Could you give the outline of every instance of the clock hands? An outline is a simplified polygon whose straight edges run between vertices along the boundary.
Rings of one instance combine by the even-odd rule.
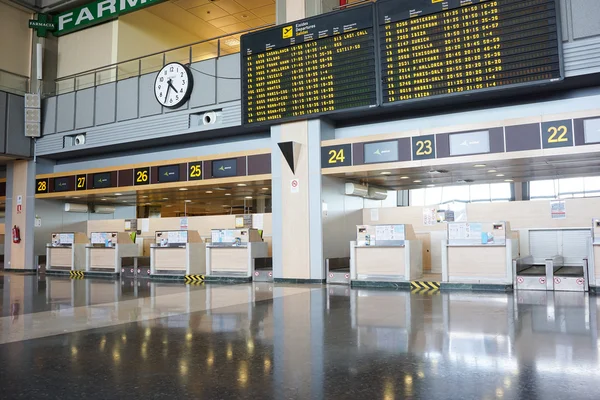
[[[166,105],[168,98],[169,92],[172,86],[170,83],[170,79],[168,82],[168,86],[165,96],[164,102]]]

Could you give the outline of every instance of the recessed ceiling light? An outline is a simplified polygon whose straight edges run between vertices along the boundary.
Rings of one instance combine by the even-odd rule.
[[[212,194],[214,192],[209,190],[205,192],[208,194]]]
[[[486,167],[486,164],[475,164],[474,166],[475,168],[479,168]]]
[[[423,181],[419,180],[414,180],[414,183],[420,183]]]
[[[168,207],[166,208],[171,207],[172,207],[172,205],[168,204],[170,205],[165,205],[165,207]]]
[[[391,175],[391,172],[387,171],[384,171],[379,174],[381,175]]]
[[[124,200],[121,202],[126,203],[127,203],[127,200]]]
[[[189,189],[185,188],[179,188],[180,191],[186,191]]]
[[[122,196],[122,193],[115,193],[115,196]]]
[[[81,197],[75,196],[74,195],[73,199],[78,199]]]
[[[225,193],[225,196],[231,196],[231,194],[229,193]]]
[[[193,200],[186,199],[185,202],[187,203],[191,203],[192,201]]]
[[[246,196],[245,199],[252,199],[252,196]]]
[[[508,182],[513,182],[513,180],[511,179],[506,179],[503,181]]]
[[[494,173],[498,171],[494,169],[489,170],[486,172],[490,173]]]
[[[139,196],[142,198],[148,198],[148,195],[141,195],[143,196]]]
[[[496,177],[502,177],[506,175],[503,174],[497,174]]]
[[[400,177],[400,179],[409,179],[409,177],[407,176],[404,176]]]
[[[169,198],[165,198],[167,197],[163,198],[161,199],[163,200],[169,200]]]
[[[239,187],[243,187],[248,186],[244,183],[238,183],[237,186]]]
[[[151,203],[145,203],[145,205],[151,205]]]
[[[432,184],[428,184],[427,187],[433,187],[436,185]]]
[[[106,198],[102,198],[101,201],[107,201],[107,199]]]
[[[269,190],[269,188],[265,187],[263,188],[261,189],[263,190]]]

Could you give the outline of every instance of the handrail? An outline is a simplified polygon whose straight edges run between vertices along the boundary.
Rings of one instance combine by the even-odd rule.
[[[27,93],[30,89],[30,77],[2,69],[0,69],[0,90],[20,95]],[[3,76],[7,76],[8,78],[3,79]]]
[[[6,73],[12,75],[22,78],[28,79],[29,81],[30,77],[28,76],[16,73],[0,68],[0,72],[2,73]]]
[[[126,60],[111,64],[106,65],[99,67],[58,78],[55,81],[72,79],[82,75],[86,75],[91,73],[109,69],[119,65],[136,61],[146,58],[155,56],[186,48],[213,41],[222,39],[247,32],[252,32],[274,26],[274,24],[267,24],[255,28],[238,31],[195,42],[188,44],[165,50],[160,51]]]

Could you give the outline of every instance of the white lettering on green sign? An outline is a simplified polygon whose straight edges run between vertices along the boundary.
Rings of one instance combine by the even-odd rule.
[[[57,15],[55,21],[57,21],[57,29],[52,33],[57,36],[83,29],[108,20],[113,19],[121,15],[161,2],[165,0],[98,0],[96,1],[74,9],[62,13]]]

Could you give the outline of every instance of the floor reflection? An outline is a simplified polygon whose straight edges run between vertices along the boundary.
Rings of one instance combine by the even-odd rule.
[[[593,389],[600,381],[597,328],[598,298],[579,293],[547,292],[490,293],[444,292],[433,295],[414,295],[404,291],[353,289],[344,286],[312,287],[273,284],[209,285],[195,287],[151,282],[76,281],[47,278],[43,290],[36,289],[30,296],[41,296],[49,307],[75,309],[82,305],[97,318],[118,318],[116,325],[0,346],[0,371],[12,389],[23,395],[34,395],[37,387],[51,387],[56,398],[74,386],[78,395],[108,398],[120,397],[261,398],[499,399],[598,398]],[[27,296],[6,295],[13,283],[4,277],[1,288],[4,300],[27,302]],[[137,313],[155,312],[158,317],[141,322],[127,315],[137,308]],[[160,317],[175,308],[185,311],[180,314]],[[136,299],[135,307],[125,306],[132,299]],[[28,284],[18,281],[16,289]]]

